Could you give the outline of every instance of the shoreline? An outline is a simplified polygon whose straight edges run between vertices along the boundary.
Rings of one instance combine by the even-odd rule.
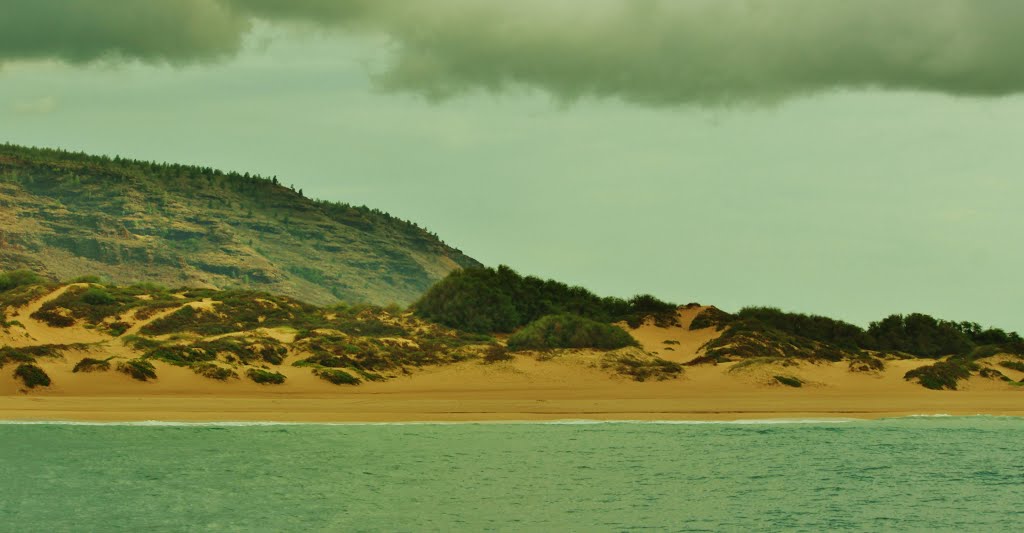
[[[1024,417],[1024,408],[1015,394],[1000,394],[1002,402],[996,402],[993,394],[968,393],[972,401],[960,402],[965,394],[952,392],[952,400],[891,406],[885,408],[859,407],[817,395],[804,399],[822,405],[816,410],[790,396],[790,406],[776,404],[759,408],[739,404],[716,408],[706,405],[682,405],[702,402],[668,400],[664,398],[600,400],[468,400],[429,398],[352,398],[180,397],[106,397],[42,396],[0,397],[0,422],[78,423],[131,423],[162,422],[166,423],[307,424],[485,423],[654,422],[678,423],[805,420],[830,421],[871,420],[920,416],[999,416]]]

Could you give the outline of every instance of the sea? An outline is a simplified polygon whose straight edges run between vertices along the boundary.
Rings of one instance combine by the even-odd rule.
[[[0,423],[0,531],[22,532],[287,531],[539,531],[1019,531],[1024,529],[1024,419],[986,416],[962,417],[931,416],[874,420],[784,420],[736,422],[628,422],[345,424]]]

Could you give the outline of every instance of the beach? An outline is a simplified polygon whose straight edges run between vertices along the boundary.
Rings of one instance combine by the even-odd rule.
[[[849,372],[845,363],[804,364],[793,371],[808,383],[800,388],[766,384],[759,372],[730,372],[731,364],[690,367],[682,379],[641,383],[610,375],[570,359],[541,361],[519,356],[512,361],[488,365],[475,362],[425,369],[410,376],[356,386],[334,386],[311,375],[305,369],[282,366],[279,371],[289,375],[288,383],[278,386],[256,384],[243,379],[222,383],[199,377],[187,369],[157,363],[158,381],[141,383],[119,373],[73,374],[70,363],[48,363],[43,365],[54,380],[52,388],[23,393],[7,371],[0,378],[0,420],[143,421],[413,422],[418,421],[530,421],[580,419],[605,420],[732,420],[782,418],[879,418],[920,414],[974,415],[978,414],[1024,416],[1024,389],[975,376],[957,391],[933,391],[903,380],[905,370],[922,363],[916,360],[891,362],[889,371],[871,375]]]
[[[14,378],[9,367],[0,372],[0,420],[123,421],[226,421],[349,422],[611,420],[732,420],[786,418],[878,418],[923,414],[1024,416],[1024,387],[974,375],[955,391],[935,391],[903,378],[907,371],[935,362],[928,359],[886,360],[884,371],[852,372],[849,362],[771,361],[685,366],[683,374],[674,380],[638,382],[602,368],[605,352],[580,350],[512,354],[511,359],[489,363],[479,360],[410,369],[383,382],[365,382],[356,386],[332,384],[293,364],[302,357],[294,354],[272,369],[286,376],[284,385],[258,384],[244,377],[222,381],[205,378],[186,368],[153,360],[158,379],[142,382],[116,371],[76,373],[74,367],[81,357],[132,356],[120,341],[112,340],[37,362],[53,380],[52,386],[28,390]],[[690,330],[691,321],[704,307],[679,310],[677,325],[662,328],[649,321],[634,329],[622,324],[640,343],[642,351],[681,364],[700,356],[702,345],[720,334],[713,328]],[[93,341],[94,333],[79,326],[62,329],[49,328],[28,316],[45,298],[18,314],[29,335],[3,337],[8,344]],[[804,383],[799,389],[782,385],[774,377],[778,375],[794,376]],[[998,367],[1009,379],[1024,381],[1024,372]],[[995,368],[1000,358],[995,356],[985,363]],[[284,331],[275,333],[287,340]]]

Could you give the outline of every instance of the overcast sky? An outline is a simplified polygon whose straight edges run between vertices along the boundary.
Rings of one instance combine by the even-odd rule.
[[[5,0],[0,26],[0,141],[202,165],[277,176],[313,196],[376,207],[421,224],[488,265],[508,264],[520,271],[580,284],[605,295],[648,292],[682,303],[698,301],[731,310],[754,304],[837,316],[863,325],[888,313],[917,311],[1024,331],[1024,220],[1021,215],[1024,124],[1023,2],[1014,1],[668,0],[419,0],[413,3],[360,0]]]

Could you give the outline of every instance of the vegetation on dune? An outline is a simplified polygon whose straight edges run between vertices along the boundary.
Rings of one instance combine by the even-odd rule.
[[[508,338],[508,348],[513,351],[530,350],[541,350],[573,348],[589,348],[603,350],[612,350],[632,346],[639,346],[638,342],[627,332],[616,326],[569,314],[545,316],[521,329]]]
[[[734,316],[715,307],[709,307],[698,314],[691,322],[689,329],[694,330],[705,329],[711,327],[715,327],[718,332],[724,329],[735,320]]]
[[[600,298],[581,288],[522,276],[504,266],[497,269],[472,269],[452,274],[424,296],[411,311],[367,305],[338,305],[324,309],[289,297],[243,290],[183,289],[172,291],[154,284],[115,286],[95,277],[82,278],[31,316],[52,325],[76,324],[114,337],[124,335],[138,319],[150,321],[119,341],[139,354],[138,358],[116,363],[116,369],[142,381],[156,378],[152,360],[185,367],[211,379],[226,380],[244,374],[260,382],[274,383],[285,376],[259,367],[283,364],[288,357],[326,381],[353,384],[408,373],[410,368],[472,360],[489,363],[511,360],[511,351],[570,349],[616,350],[640,345],[627,331],[611,323],[622,320],[637,326],[648,316],[664,326],[676,322],[677,307],[645,295],[631,300]],[[687,365],[733,361],[847,361],[851,372],[884,371],[886,359],[915,357],[952,358],[908,373],[906,378],[931,388],[955,388],[957,381],[978,373],[1003,380],[998,371],[976,364],[976,360],[1004,353],[1024,357],[1024,340],[1017,334],[968,322],[943,321],[922,314],[892,315],[863,329],[840,320],[755,306],[730,314],[714,308],[704,309],[692,322],[691,329],[716,328],[722,333],[702,347],[703,354]],[[628,352],[613,352],[602,360],[601,367],[639,380],[668,379],[679,374],[681,365]],[[28,272],[9,272],[0,276],[0,308],[23,305],[60,287]],[[58,357],[67,350],[89,348],[83,345],[48,345],[25,348],[0,347],[0,367],[7,363],[32,364],[40,357]],[[76,373],[111,369],[112,362],[86,357],[75,366]],[[486,333],[513,330],[506,347]],[[1002,367],[1019,371],[1024,365],[1007,360]],[[670,350],[678,341],[668,340],[661,349]],[[443,326],[444,322],[460,325],[461,329]],[[558,312],[536,316],[550,309]]]
[[[601,362],[601,367],[620,375],[629,377],[638,382],[651,381],[663,381],[678,378],[683,372],[683,368],[680,364],[652,356],[626,352],[613,352],[606,355]]]
[[[514,360],[515,357],[509,352],[507,348],[499,345],[492,345],[485,350],[482,357],[484,364],[492,364],[507,361]]]
[[[852,324],[822,316],[785,312],[771,307],[747,307],[732,315],[709,309],[697,316],[691,329],[713,326],[725,326],[738,332],[771,331],[789,338],[800,338],[854,353],[863,350],[904,353],[915,356],[936,358],[948,355],[969,353],[973,350],[986,347],[997,352],[1003,350],[1012,353],[1018,350],[1024,352],[1024,346],[1019,335],[996,328],[984,328],[977,323],[944,321],[923,314],[893,315],[871,324],[866,330]]]
[[[907,373],[907,379],[918,382],[927,387],[955,389],[957,380],[965,379],[980,369],[973,361],[981,358],[1003,353],[1024,355],[1024,346],[1019,335],[996,328],[985,328],[976,323],[939,320],[924,314],[894,315],[873,323],[866,329],[841,321],[820,316],[784,312],[776,308],[750,307],[731,315],[717,310],[707,310],[696,317],[691,328],[696,329],[713,326],[726,329],[721,336],[703,346],[704,354],[687,364],[714,363],[764,357],[835,361],[848,360],[851,372],[878,372],[885,368],[884,357],[922,357],[936,359],[947,356],[955,356],[948,361]]]
[[[277,372],[268,371],[263,369],[255,368],[249,368],[246,373],[249,378],[253,381],[260,384],[283,384],[286,380],[286,376]]]
[[[145,381],[152,380],[157,378],[155,368],[152,363],[143,359],[132,359],[130,360],[122,361],[117,364],[117,370],[139,381]]]
[[[997,369],[989,368],[988,367],[979,369],[978,375],[983,378],[1000,380],[1006,382],[1013,382],[1013,380],[1005,375]]]
[[[102,360],[88,357],[85,357],[78,362],[73,369],[74,373],[84,372],[88,373],[93,372],[109,371],[111,368],[110,358]]]
[[[0,347],[0,369],[7,363],[22,362],[34,362],[39,358],[60,358],[65,351],[85,349],[86,345],[78,344],[71,345],[41,345],[22,347],[12,347],[8,346]]]
[[[885,364],[884,360],[866,353],[862,353],[862,354],[854,358],[849,361],[849,370],[852,372],[882,372],[885,368]]]
[[[226,381],[229,379],[237,379],[238,375],[235,371],[229,368],[223,367],[211,362],[204,362],[191,365],[192,370],[197,374],[204,377],[220,381]]]
[[[314,370],[314,374],[323,379],[335,385],[356,385],[360,383],[360,379],[343,370],[328,368],[320,368]]]
[[[529,276],[524,277],[507,266],[495,268],[472,268],[453,272],[432,287],[412,306],[417,315],[432,321],[465,331],[481,333],[509,333],[544,316],[562,314],[570,314],[605,323],[624,321],[637,328],[646,317],[653,317],[658,324],[665,326],[676,323],[676,305],[664,302],[649,295],[636,296],[628,300],[611,297],[602,298],[581,287],[574,287],[555,281]]]
[[[44,370],[33,364],[29,363],[22,363],[16,369],[14,375],[23,382],[26,387],[30,388],[43,387],[47,387],[51,385],[51,380]]]
[[[978,365],[966,358],[952,358],[948,360],[917,368],[907,372],[904,377],[909,381],[915,381],[926,388],[936,390],[957,390],[959,381],[969,379],[973,372],[980,369]]]
[[[20,287],[31,285],[41,284],[46,281],[40,276],[33,272],[24,270],[17,270],[13,271],[0,273],[0,292],[5,292]]]
[[[826,317],[796,313],[787,313],[773,307],[745,307],[734,315],[734,319],[740,321],[756,322],[784,333],[843,348],[850,349],[865,348],[870,346],[871,342],[864,330],[855,325]]]
[[[454,330],[422,320],[397,308],[366,305],[340,305],[324,309],[289,298],[260,292],[189,289],[170,291],[160,286],[140,284],[124,287],[92,284],[71,286],[39,309],[33,319],[52,324],[71,323],[115,337],[125,334],[137,320],[152,320],[137,332],[119,339],[121,343],[139,354],[137,361],[118,364],[117,369],[141,380],[154,379],[145,366],[157,361],[188,368],[211,379],[229,379],[247,371],[249,366],[281,365],[289,355],[297,355],[297,365],[317,369],[342,369],[363,382],[408,372],[407,368],[481,358],[505,349],[490,336]],[[7,362],[33,362],[37,356],[58,356],[64,350],[83,346],[39,346],[30,348],[0,348],[0,366]],[[79,372],[109,368],[110,363],[87,357],[78,367]],[[39,286],[18,286],[12,292]],[[40,296],[58,287],[46,286]],[[156,314],[168,310],[174,311],[159,318]],[[80,283],[96,283],[93,278]]]
[[[1003,361],[998,364],[1006,368],[1020,372],[1024,372],[1024,362],[1018,361]]]
[[[718,337],[703,346],[704,354],[687,364],[694,365],[764,357],[789,358],[815,361],[822,360],[834,362],[859,357],[861,352],[856,349],[848,349],[807,338],[780,330],[754,319],[744,319],[731,322],[730,326]]]
[[[84,287],[76,286],[70,288],[57,298],[43,305],[39,310],[32,314],[31,318],[41,321],[53,327],[69,327],[80,321],[87,325],[100,326],[116,337],[128,329],[126,323],[118,321],[110,322],[106,320],[127,314],[134,310],[146,310],[152,312],[179,305],[170,294],[162,292],[153,292],[140,286],[118,287],[108,287],[94,286]],[[139,299],[140,296],[147,296],[148,300]]]

